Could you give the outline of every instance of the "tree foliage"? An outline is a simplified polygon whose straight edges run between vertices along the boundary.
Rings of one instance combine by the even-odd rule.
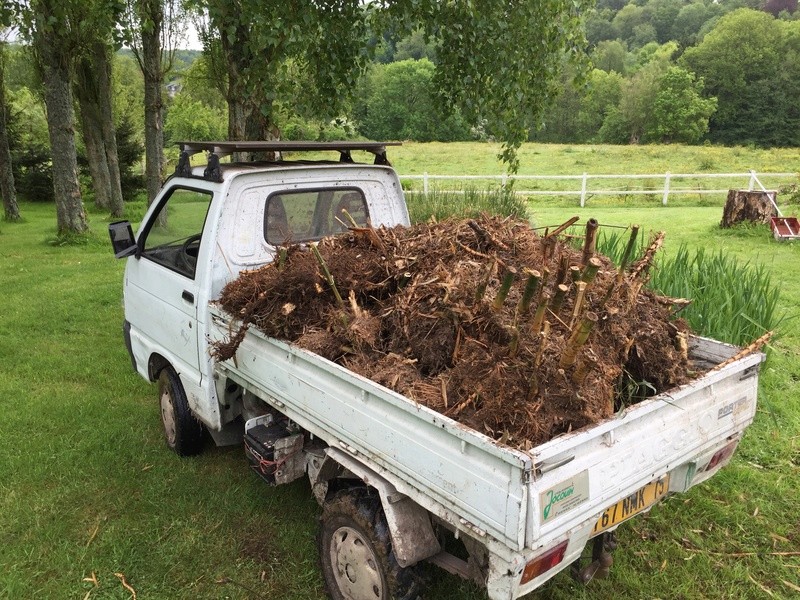
[[[378,64],[371,69],[360,89],[363,90],[355,104],[354,113],[362,133],[369,138],[386,140],[449,141],[469,139],[469,128],[458,113],[448,114],[434,101],[432,82],[435,72],[435,66],[428,59],[416,60],[409,59],[384,65]]]
[[[800,134],[797,128],[797,100],[800,96],[800,66],[798,62],[799,29],[795,22],[782,22],[765,13],[748,9],[740,9],[723,17],[712,31],[708,33],[699,45],[686,51],[682,63],[704,79],[707,92],[718,98],[718,109],[711,121],[711,140],[729,144],[755,143],[765,145],[800,145]]]

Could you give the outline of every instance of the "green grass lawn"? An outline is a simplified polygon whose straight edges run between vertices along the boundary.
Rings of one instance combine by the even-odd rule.
[[[90,213],[92,232],[81,245],[54,245],[55,209],[51,205],[22,203],[23,223],[0,223],[0,362],[0,408],[4,413],[0,442],[0,598],[130,599],[118,575],[123,575],[140,599],[235,599],[308,600],[324,598],[314,542],[319,510],[305,481],[271,489],[250,473],[240,448],[210,449],[198,458],[181,459],[167,450],[162,438],[155,388],[133,372],[121,338],[121,291],[123,262],[113,260],[102,214]],[[748,599],[797,597],[800,584],[800,400],[800,343],[795,316],[800,304],[800,245],[774,242],[765,228],[722,232],[717,226],[722,210],[720,206],[601,205],[580,209],[568,202],[530,203],[535,225],[556,225],[575,214],[611,225],[640,224],[644,230],[666,230],[665,252],[674,252],[680,243],[724,250],[742,260],[765,265],[781,288],[782,307],[791,318],[785,320],[762,373],[760,410],[730,466],[709,482],[659,505],[648,515],[628,522],[619,528],[620,544],[609,579],[581,587],[564,572],[530,599]],[[401,149],[431,158],[430,166],[391,151],[399,170],[494,172],[484,144],[446,146],[409,144]],[[666,164],[669,155],[696,152],[686,166],[706,155],[725,171],[737,152],[749,153],[735,169],[799,170],[800,157],[795,153],[646,147],[673,171],[689,167]],[[437,571],[428,599],[455,600],[485,598],[480,589]],[[593,154],[588,147],[553,147],[559,161]],[[526,147],[545,169],[547,147]],[[625,159],[598,149],[619,171]],[[143,207],[133,204],[129,215],[140,218]],[[485,162],[472,164],[469,157],[480,154]]]

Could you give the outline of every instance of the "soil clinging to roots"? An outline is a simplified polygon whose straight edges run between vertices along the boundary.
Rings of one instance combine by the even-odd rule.
[[[622,406],[689,380],[685,322],[672,320],[673,302],[644,288],[653,257],[664,236],[656,236],[642,258],[619,270],[604,256],[587,254],[554,236],[540,236],[523,221],[485,216],[475,220],[454,220],[388,229],[357,229],[320,241],[315,250],[297,245],[283,248],[271,264],[242,274],[224,288],[218,303],[237,320],[228,340],[215,343],[213,352],[217,361],[231,359],[249,326],[319,354],[501,442],[524,449],[609,417]]]

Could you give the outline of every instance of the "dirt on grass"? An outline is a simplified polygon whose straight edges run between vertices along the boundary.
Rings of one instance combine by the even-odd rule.
[[[687,325],[672,318],[676,302],[644,288],[652,260],[664,237],[656,236],[642,258],[619,270],[608,258],[576,248],[556,235],[539,235],[524,221],[485,216],[475,220],[454,220],[388,229],[357,229],[320,241],[316,248],[294,245],[280,249],[273,264],[243,274],[224,288],[218,304],[237,320],[229,339],[214,345],[216,361],[231,359],[249,326],[316,353],[510,446],[525,449],[611,416],[621,406],[688,381]]]

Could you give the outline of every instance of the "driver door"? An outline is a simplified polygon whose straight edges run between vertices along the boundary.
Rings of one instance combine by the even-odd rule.
[[[137,240],[140,250],[138,259],[129,260],[126,282],[126,305],[130,310],[126,317],[136,331],[148,338],[155,347],[163,349],[165,356],[188,383],[199,385],[200,376],[198,342],[197,305],[199,286],[195,280],[202,247],[202,232],[213,194],[207,190],[178,187],[168,191],[158,202],[158,207],[143,225]]]

